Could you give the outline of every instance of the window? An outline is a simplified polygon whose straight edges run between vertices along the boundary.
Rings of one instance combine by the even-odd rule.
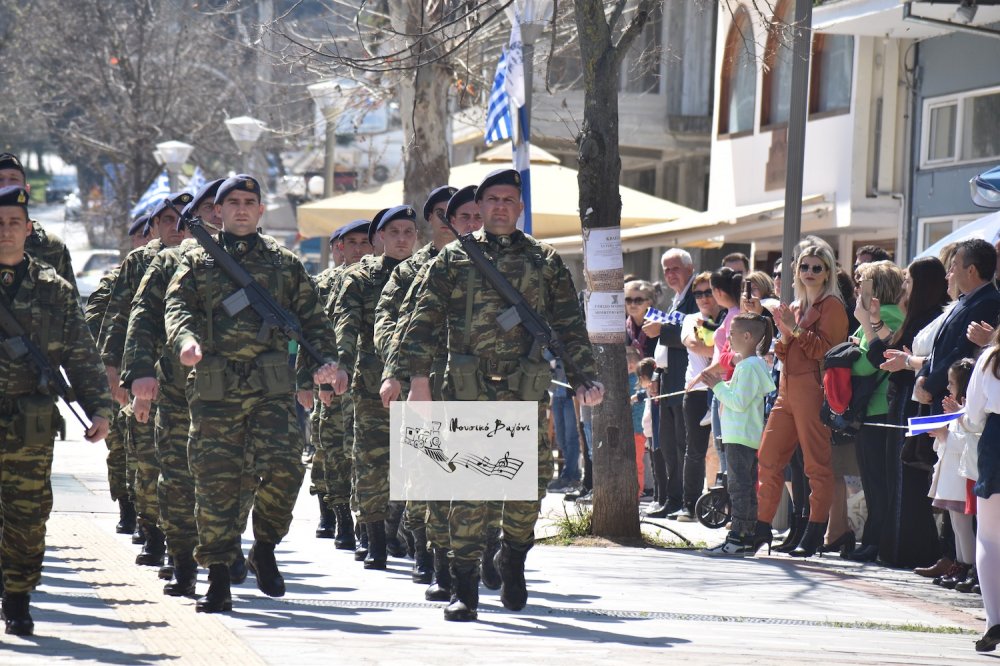
[[[977,215],[940,217],[920,219],[918,222],[917,253],[921,252],[954,231],[969,223],[981,217]]]
[[[794,3],[789,0],[782,0],[777,6],[769,27],[765,53],[765,65],[763,75],[761,109],[761,127],[763,128],[788,122],[791,97],[792,58],[790,49],[794,35]]]
[[[1000,156],[1000,89],[992,88],[925,100],[922,117],[921,167],[930,167],[970,162],[995,160]]]
[[[726,41],[721,77],[719,133],[724,135],[753,131],[754,119],[756,84],[755,53],[750,15],[744,6],[739,6],[736,11]]]
[[[853,72],[854,38],[849,35],[815,34],[813,40],[813,57],[811,65],[810,100],[809,114],[846,112],[850,110]]]
[[[661,77],[660,67],[663,53],[663,8],[662,3],[656,6],[648,18],[641,35],[635,40],[622,64],[621,77],[621,91],[628,93],[646,93],[659,94]]]

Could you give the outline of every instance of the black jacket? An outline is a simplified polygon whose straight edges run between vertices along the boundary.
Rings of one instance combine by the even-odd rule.
[[[684,389],[688,358],[688,351],[681,340],[681,325],[664,324],[659,335],[659,343],[668,348],[668,366],[666,370],[660,369],[658,373],[660,378],[660,394],[675,392]],[[689,286],[687,292],[676,308],[671,309],[670,313],[676,311],[685,314],[692,314],[698,312],[696,301]],[[681,404],[684,396],[676,396],[666,400],[668,405]]]

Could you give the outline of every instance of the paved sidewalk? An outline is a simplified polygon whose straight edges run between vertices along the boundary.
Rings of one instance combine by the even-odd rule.
[[[838,664],[944,664],[991,663],[972,649],[984,622],[975,598],[940,589],[908,573],[848,562],[829,556],[802,562],[778,555],[747,560],[716,560],[685,550],[536,546],[528,556],[529,606],[519,614],[503,610],[496,592],[482,591],[479,623],[445,623],[440,605],[423,600],[423,587],[409,582],[409,561],[392,559],[387,572],[364,571],[348,552],[333,550],[332,541],[314,539],[317,503],[303,491],[289,537],[277,549],[289,591],[284,598],[271,600],[256,589],[252,578],[234,589],[234,613],[209,616],[194,613],[193,600],[164,597],[154,569],[134,566],[136,549],[125,535],[114,534],[117,509],[108,497],[103,462],[104,446],[82,442],[72,424],[69,441],[57,443],[53,483],[56,496],[42,586],[32,597],[37,636],[25,639],[0,634],[0,664],[49,664],[55,661],[134,664],[380,664],[586,664],[597,663],[662,664],[666,660],[697,663]],[[693,540],[715,542],[723,534],[697,525],[671,525]],[[546,498],[545,514],[561,513],[561,496]],[[206,588],[203,570],[199,590]]]

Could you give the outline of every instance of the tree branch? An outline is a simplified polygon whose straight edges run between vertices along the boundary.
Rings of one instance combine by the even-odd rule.
[[[618,0],[608,20],[608,24],[611,31],[614,31],[625,9],[628,0]]]
[[[615,46],[615,58],[616,64],[620,64],[626,55],[632,44],[642,32],[650,15],[657,5],[660,0],[640,0],[634,15]]]

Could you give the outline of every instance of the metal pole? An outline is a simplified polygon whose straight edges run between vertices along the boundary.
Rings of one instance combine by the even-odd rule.
[[[324,181],[323,195],[326,199],[335,195],[335,158],[336,132],[335,119],[332,114],[326,114],[324,169]],[[320,266],[322,270],[329,266],[330,256],[330,249],[326,238],[320,242]]]
[[[176,193],[178,186],[178,173],[174,169],[167,167],[168,177],[168,186],[171,193]]]
[[[792,301],[795,272],[798,268],[794,261],[793,251],[801,236],[801,218],[806,121],[808,106],[808,85],[812,7],[812,0],[796,0],[793,30],[791,90],[789,121],[787,131],[787,151],[782,262],[782,301],[787,303]]]

